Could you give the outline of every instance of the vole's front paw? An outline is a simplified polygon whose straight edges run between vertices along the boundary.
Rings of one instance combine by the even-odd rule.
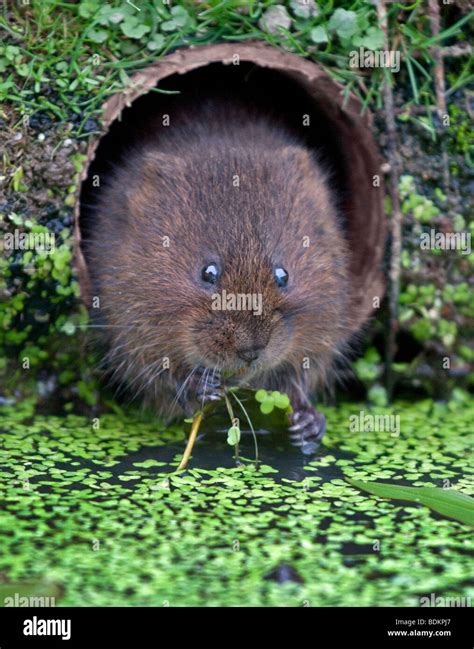
[[[199,367],[194,376],[195,396],[196,399],[202,406],[206,403],[213,401],[220,400],[223,396],[223,389],[221,383],[221,377],[219,372],[208,369],[209,368]]]
[[[300,446],[303,453],[308,455],[314,453],[317,449],[326,429],[326,420],[324,415],[311,406],[305,405],[294,410],[290,417],[291,425],[289,428],[291,441],[296,446]]]

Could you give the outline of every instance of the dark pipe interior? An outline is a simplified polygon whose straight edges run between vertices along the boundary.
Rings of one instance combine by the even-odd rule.
[[[185,102],[197,104],[210,95],[236,98],[263,108],[279,116],[315,150],[330,172],[337,191],[338,203],[342,216],[349,208],[346,188],[343,148],[339,133],[328,121],[327,117],[300,85],[287,75],[281,72],[260,67],[252,63],[242,63],[237,66],[214,63],[182,75],[175,74],[160,81],[159,89],[170,91],[179,91],[179,94],[164,94],[152,91],[141,97],[123,111],[121,119],[114,122],[106,135],[102,138],[81,191],[81,218],[80,222],[84,253],[87,260],[87,240],[93,227],[94,205],[99,189],[92,186],[92,177],[98,174],[102,181],[132,145],[147,137],[147,124],[155,115],[172,114],[175,107]],[[310,127],[303,127],[302,115],[310,115]]]
[[[82,187],[80,223],[83,252],[87,263],[87,240],[94,224],[94,205],[100,189],[92,187],[92,178],[98,174],[102,185],[111,169],[125,156],[130,148],[148,137],[151,121],[164,114],[170,114],[183,103],[191,108],[210,96],[222,96],[256,105],[279,117],[315,151],[331,175],[339,210],[354,257],[354,268],[358,269],[376,266],[375,255],[368,238],[368,230],[378,226],[384,214],[375,210],[372,192],[372,175],[377,169],[373,151],[367,153],[368,142],[364,141],[360,131],[342,111],[323,95],[318,105],[317,95],[310,96],[307,89],[292,76],[284,72],[262,67],[252,63],[242,63],[237,66],[213,63],[184,74],[174,74],[160,81],[158,85],[159,90],[174,91],[180,94],[165,94],[151,91],[136,100],[122,112],[121,119],[113,122],[108,132],[101,140]],[[344,367],[345,392],[363,398],[365,390]],[[310,115],[310,127],[303,127],[302,115]],[[383,355],[383,343],[379,340],[376,346]]]

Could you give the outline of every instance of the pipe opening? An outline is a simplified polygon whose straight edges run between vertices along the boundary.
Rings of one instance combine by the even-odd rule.
[[[340,86],[314,63],[261,44],[229,44],[179,50],[141,73],[137,88],[126,98],[130,105],[124,108],[124,96],[116,95],[106,104],[106,134],[91,147],[88,168],[84,171],[76,222],[77,252],[80,281],[86,303],[90,289],[87,271],[88,256],[87,242],[94,227],[94,209],[100,190],[114,166],[127,156],[127,151],[145,141],[149,134],[150,122],[158,116],[171,115],[180,106],[198,105],[210,96],[221,97],[255,106],[277,116],[313,150],[330,174],[338,209],[350,247],[354,306],[354,331],[373,309],[373,297],[383,298],[384,282],[381,267],[385,244],[386,227],[383,206],[383,183],[378,152],[370,128],[370,119],[360,117],[360,103],[352,96],[344,103]],[[240,65],[229,65],[225,53],[231,55],[240,48]]]

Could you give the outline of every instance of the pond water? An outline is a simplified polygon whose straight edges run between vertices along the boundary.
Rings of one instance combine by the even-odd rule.
[[[365,404],[344,404],[336,408],[323,408],[328,422],[326,437],[316,455],[306,456],[289,443],[283,420],[278,415],[259,418],[253,407],[250,416],[258,431],[259,471],[256,467],[253,435],[244,431],[240,444],[241,464],[236,466],[232,448],[226,443],[227,418],[222,414],[205,421],[187,471],[174,473],[182,453],[189,427],[167,426],[137,413],[105,414],[95,424],[84,417],[70,414],[63,417],[36,415],[28,402],[0,409],[0,488],[2,499],[0,514],[0,595],[32,589],[38,595],[55,594],[58,605],[138,605],[171,606],[208,605],[361,606],[396,605],[419,606],[422,596],[471,596],[472,531],[464,524],[440,516],[423,506],[382,499],[363,493],[348,483],[346,477],[412,485],[448,486],[472,495],[472,425],[474,402],[456,409],[425,401],[372,410]],[[400,431],[356,432],[349,430],[350,417],[362,413],[399,415]]]

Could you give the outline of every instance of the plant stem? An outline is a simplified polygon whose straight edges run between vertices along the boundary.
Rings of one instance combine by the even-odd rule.
[[[385,70],[383,89],[384,110],[388,144],[387,149],[390,167],[390,194],[392,206],[391,222],[390,226],[392,238],[392,243],[389,276],[390,280],[389,295],[389,326],[386,355],[386,380],[389,399],[391,399],[394,386],[394,376],[393,365],[396,349],[396,338],[399,325],[398,318],[398,308],[400,288],[400,272],[402,217],[399,194],[399,162],[396,126],[394,114],[394,103],[390,74]],[[389,51],[388,30],[388,23],[385,0],[378,0],[377,9],[379,24],[384,34],[384,50]]]
[[[259,463],[258,447],[256,434],[249,416],[243,404],[233,391],[231,391],[232,396],[235,398],[244,414],[246,418],[252,433],[254,441],[255,449],[255,460],[257,468]]]
[[[185,469],[187,465],[193,449],[196,439],[199,428],[204,414],[202,410],[196,413],[194,417],[187,445],[180,463],[176,471],[180,471]]]
[[[434,72],[435,88],[439,122],[439,128],[443,129],[442,124],[447,114],[447,108],[445,94],[445,85],[444,62],[439,44],[436,41],[430,49],[435,63]],[[429,0],[428,4],[429,8],[429,15],[432,33],[434,40],[438,37],[440,30],[440,12],[438,0]],[[443,167],[443,174],[444,188],[445,192],[449,192],[450,180],[446,140],[444,137],[441,142],[441,151]]]
[[[233,410],[232,405],[228,396],[227,392],[224,392],[224,397],[226,404],[227,409],[231,420],[231,425],[234,425],[235,418]],[[235,446],[235,459],[237,462],[239,455],[239,449],[238,442]]]

